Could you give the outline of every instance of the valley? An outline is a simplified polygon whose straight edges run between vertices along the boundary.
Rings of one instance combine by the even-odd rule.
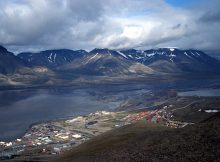
[[[181,147],[183,143],[176,141],[181,133],[191,136],[190,131],[197,131],[199,136],[205,130],[210,130],[206,126],[213,122],[208,120],[220,112],[220,95],[219,91],[220,85],[220,62],[201,51],[189,49],[163,48],[144,50],[127,49],[123,50],[100,49],[96,48],[88,52],[84,50],[71,50],[67,49],[47,50],[33,53],[25,52],[15,55],[3,47],[0,47],[0,99],[0,156],[1,160],[6,162],[37,161],[72,161],[86,161],[91,158],[91,161],[108,157],[111,160],[134,159],[146,159],[151,158],[143,152],[150,147],[151,157],[159,161],[163,154],[172,162],[169,152],[161,151],[162,147],[172,151],[176,146]],[[151,141],[162,140],[162,146],[155,145],[151,151]],[[134,147],[138,150],[133,156],[131,143],[138,143]],[[209,150],[205,151],[214,157],[214,152]],[[181,151],[176,158],[181,159],[183,155]],[[198,158],[197,154],[190,156],[189,159]],[[142,144],[140,142],[144,137],[147,141]],[[216,144],[212,144],[212,149],[216,150]],[[90,149],[87,144],[92,145],[92,154]],[[108,155],[114,155],[116,159],[113,159]],[[122,149],[116,153],[117,147]],[[213,126],[218,122],[218,116]],[[169,137],[174,135],[174,141]],[[111,140],[117,142],[112,145]],[[175,146],[169,142],[176,142]],[[219,139],[218,132],[215,138]],[[212,136],[214,130],[210,129]],[[157,154],[159,148],[161,155]],[[205,128],[199,130],[200,126]],[[106,135],[110,139],[105,139]],[[215,140],[211,136],[210,140]]]
[[[47,161],[52,158],[58,158],[63,156],[70,150],[78,146],[81,147],[81,144],[94,139],[102,137],[103,133],[110,133],[115,130],[125,129],[139,123],[152,125],[149,129],[156,127],[161,127],[160,130],[178,129],[199,123],[214,115],[215,113],[220,111],[220,98],[218,94],[211,96],[204,96],[202,92],[200,96],[185,96],[178,95],[177,91],[173,89],[161,89],[162,85],[158,85],[157,89],[146,90],[150,86],[138,85],[130,85],[112,86],[106,85],[104,90],[103,87],[96,88],[96,90],[87,88],[86,92],[92,95],[96,102],[97,107],[97,101],[107,102],[108,107],[111,102],[120,101],[110,109],[106,109],[106,105],[102,105],[103,108],[98,111],[91,109],[91,103],[87,105],[89,106],[88,110],[94,112],[88,113],[85,112],[81,115],[76,115],[58,119],[46,122],[42,122],[31,125],[30,129],[21,137],[7,142],[1,142],[1,158],[8,162],[7,158],[11,158],[17,161]],[[57,94],[64,94],[70,96],[67,92],[76,93],[73,89],[67,88],[69,89],[54,89],[53,91]],[[78,89],[77,94],[81,93],[82,89]],[[209,89],[211,92],[216,90]],[[80,104],[85,108],[85,105]],[[80,111],[81,114],[84,111]]]
[[[220,162],[220,36],[220,0],[123,0],[0,0],[0,162]]]

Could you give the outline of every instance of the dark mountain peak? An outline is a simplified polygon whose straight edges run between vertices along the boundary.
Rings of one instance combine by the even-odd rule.
[[[69,49],[50,49],[48,50],[40,51],[40,53],[45,53],[56,52],[60,52],[65,51],[63,52],[73,51]]]
[[[11,57],[15,57],[15,55],[11,52],[9,51],[4,47],[0,45],[0,55],[2,55],[2,57],[10,56]]]
[[[85,54],[89,53],[85,50],[79,49],[81,50],[77,50],[75,51],[83,54]]]
[[[0,45],[0,54],[3,53],[4,53],[8,52],[6,48]]]
[[[108,48],[96,48],[94,49],[88,53],[95,54],[97,53],[102,54],[107,54],[111,52],[113,50],[109,50]]]
[[[6,60],[15,60],[19,63],[16,65],[26,65],[30,67],[41,66],[45,66],[54,70],[59,69],[67,64],[71,64],[71,67],[85,67],[83,72],[88,73],[84,71],[86,70],[90,71],[96,66],[96,71],[101,70],[103,75],[107,69],[107,71],[113,69],[113,67],[121,67],[121,69],[126,69],[131,65],[137,63],[141,63],[142,68],[145,66],[153,69],[160,72],[167,72],[165,73],[174,72],[172,73],[189,72],[216,72],[216,73],[220,71],[220,65],[219,61],[209,56],[203,52],[198,50],[192,49],[180,49],[173,47],[161,48],[146,50],[128,49],[119,51],[106,48],[96,48],[89,52],[82,50],[58,49],[52,49],[33,53],[29,52],[24,52],[19,54],[15,56],[4,47],[0,46],[0,53],[4,53],[1,56],[2,66]],[[7,68],[12,64],[8,63]],[[79,69],[80,73],[82,71]]]
[[[200,57],[202,55],[207,55],[203,52],[198,50],[193,49],[189,49],[183,50],[185,49],[171,48],[160,48],[156,49],[152,49],[143,51],[147,53],[147,56],[151,56],[151,57],[155,56],[154,57],[158,55],[163,56],[172,56],[174,57],[179,56],[191,58],[196,57]]]
[[[178,72],[180,71],[189,72],[213,72],[220,71],[220,65],[219,61],[213,58],[201,51],[193,49],[179,49],[175,47],[166,47],[168,48],[163,48],[151,49],[143,51],[139,50],[131,49],[122,51],[121,50],[119,54],[120,54],[129,60],[135,61],[140,63],[154,68],[158,70],[159,71],[164,71],[164,69],[169,69],[168,71],[166,70],[166,72],[171,71],[169,70],[175,71],[175,69],[179,69]],[[165,66],[166,64],[166,67],[162,67],[162,65]]]
[[[132,52],[136,52],[139,51],[133,48],[132,49],[122,50],[125,51]]]
[[[26,62],[19,58],[2,46],[0,46],[0,73],[3,74],[12,74],[16,72],[19,72],[20,70],[25,68],[26,66]]]
[[[155,49],[153,50],[162,51],[171,51],[171,52],[179,50],[178,48],[174,47],[164,47],[162,48]]]
[[[69,63],[78,58],[84,57],[88,52],[87,52],[83,50],[78,50],[76,51],[68,49],[52,49],[48,50],[42,51],[36,53],[26,52],[18,54],[18,58],[19,57],[22,59],[27,61],[30,65],[35,66],[45,66],[49,68],[56,68],[59,66],[61,66],[67,63]]]
[[[159,48],[146,50],[144,51],[148,53],[151,52],[152,52],[156,54],[162,54],[173,53],[177,53],[181,51],[180,49],[173,47],[169,47],[165,48]]]
[[[201,51],[196,49],[182,49],[175,47],[164,47],[162,48],[157,48],[146,50],[144,51],[148,51],[161,52],[166,52],[171,53],[169,52],[175,53],[190,52],[194,52],[205,53]]]
[[[18,54],[18,56],[25,56],[30,55],[28,56],[33,55],[31,56],[38,55],[46,55],[44,56],[50,55],[54,55],[54,54],[58,55],[62,55],[75,54],[87,54],[88,52],[84,50],[79,50],[63,49],[48,49],[50,50],[46,50],[38,52],[23,52]]]
[[[69,49],[49,49],[51,50],[40,51],[40,53],[46,53],[44,54],[52,53],[63,54],[67,53],[71,53],[76,52],[76,51]]]
[[[131,48],[133,49],[122,50],[121,52],[125,53],[123,52],[127,53],[131,53],[129,54],[136,53],[143,53],[145,51],[135,49]]]

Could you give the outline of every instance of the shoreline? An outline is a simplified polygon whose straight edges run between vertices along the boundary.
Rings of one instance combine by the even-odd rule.
[[[24,134],[22,138],[17,140],[2,144],[0,143],[1,152],[0,153],[0,157],[17,156],[31,156],[54,155],[59,155],[89,140],[94,137],[104,133],[111,130],[135,123],[139,121],[144,122],[150,122],[157,123],[162,126],[174,128],[180,128],[184,127],[195,123],[191,122],[186,122],[173,118],[173,114],[172,112],[177,110],[175,105],[171,104],[176,101],[175,97],[166,100],[158,105],[147,107],[143,107],[142,109],[136,110],[125,111],[121,110],[107,111],[97,111],[85,114],[78,115],[65,117],[32,123],[29,127],[28,131]],[[192,104],[192,100],[196,99],[196,98],[192,98],[183,103],[185,106],[178,108],[181,109],[186,108],[188,104]],[[211,114],[202,111],[198,111],[199,107],[198,108],[197,113],[203,113],[207,118]],[[208,99],[207,104],[213,100]],[[203,98],[197,98],[199,102]]]
[[[36,125],[48,123],[55,122],[59,122],[71,119],[72,118],[80,116],[88,116],[88,113],[84,113],[86,114],[80,114],[62,117],[55,118],[46,120],[43,120],[31,123],[24,131],[23,133],[15,137],[11,138],[7,140],[0,140],[2,142],[9,142],[14,141],[23,137],[32,127]],[[127,113],[132,112],[137,112],[143,110],[153,111],[153,110],[157,109],[157,106],[159,106],[164,105],[160,103],[159,105],[155,105],[150,106],[137,109],[133,110],[126,110]],[[102,111],[116,112],[120,112],[121,111],[116,109],[118,108],[114,109],[113,111],[113,109],[101,110]],[[205,88],[201,90],[211,90],[209,89],[216,90],[220,90],[217,88]],[[200,89],[190,89],[189,92],[193,91],[200,91]],[[218,96],[201,96],[202,97],[220,97]],[[174,98],[170,98],[164,102],[164,103],[175,98],[176,98],[175,96]],[[180,93],[184,92],[188,92],[189,91],[180,91]],[[186,96],[176,96],[179,97],[188,97]],[[94,112],[89,112],[91,113],[95,113],[96,111]],[[187,96],[190,97],[195,97],[193,96]],[[197,96],[197,97],[201,97],[199,96]]]
[[[100,111],[89,109],[93,112],[85,112],[85,113],[69,115],[64,117],[58,117],[31,123],[23,134],[13,140],[8,140],[8,142],[0,142],[0,157],[19,156],[25,156],[31,154],[31,156],[54,155],[59,155],[91,139],[96,136],[117,128],[132,124],[140,120],[151,122],[162,124],[161,125],[173,128],[181,128],[194,123],[189,121],[183,120],[177,116],[173,118],[175,116],[174,112],[187,108],[195,102],[203,102],[208,103],[212,102],[211,97],[197,97],[193,96],[185,97],[177,96],[176,89],[170,91],[163,91],[146,93],[136,102],[131,102],[114,109],[100,110]],[[207,117],[209,114],[199,109],[195,112],[199,114],[203,113]],[[140,89],[140,87],[129,87],[133,89]],[[139,102],[143,102],[144,104],[135,106]],[[214,97],[213,101],[217,102]],[[137,97],[141,97],[139,93]]]
[[[120,118],[124,117],[128,114],[124,112],[115,112],[98,111],[84,115],[78,115],[69,117],[50,120],[45,122],[46,121],[37,122],[30,125],[29,128],[20,139],[12,140],[9,142],[0,142],[0,149],[2,145],[7,150],[6,153],[7,154],[11,152],[16,155],[21,152],[23,152],[28,148],[44,150],[44,149],[49,148],[49,152],[54,154],[62,152],[67,150],[70,148],[77,146],[82,143],[92,138],[93,137],[103,133],[116,127],[113,121],[108,123],[108,120],[115,120],[115,122],[118,122],[118,118],[120,115]],[[59,147],[59,151],[57,153],[57,147]],[[106,123],[108,125],[101,125]],[[4,154],[4,150],[3,152],[0,154]]]
[[[60,122],[72,119],[72,118],[76,118],[82,116],[88,116],[89,114],[97,112],[97,111],[93,112],[90,112],[88,115],[88,113],[86,114],[76,115],[63,117],[51,119],[45,120],[43,120],[36,122],[31,123],[28,127],[24,132],[24,133],[21,134],[23,135],[19,135],[14,138],[7,140],[0,140],[0,142],[12,142],[17,140],[18,139],[22,139],[20,138],[24,137],[24,135],[30,131],[32,127],[43,124],[47,124],[55,122]],[[119,111],[114,111],[106,110],[102,110],[100,111],[116,112],[121,112]]]
[[[123,79],[120,81],[104,81],[106,80],[102,81],[102,80],[98,82],[77,82],[71,83],[67,85],[60,84],[48,85],[43,85],[45,84],[39,85],[22,85],[18,86],[14,85],[0,85],[0,91],[11,90],[33,89],[45,89],[57,87],[57,88],[66,87],[85,87],[96,86],[111,85],[115,85],[134,84],[140,84],[148,82],[154,82],[155,80],[155,78],[144,77],[140,77],[138,81],[138,79],[130,80],[123,80]],[[220,77],[220,75],[218,74],[210,75],[210,76],[206,74],[207,75],[186,75],[188,74],[183,75],[179,75],[175,74],[177,75],[171,75],[167,77],[169,78],[164,77],[160,77],[159,81],[157,78],[156,80],[160,82],[174,81],[191,80],[195,80],[200,79],[204,80],[215,79],[219,79]],[[218,86],[219,88],[219,85]]]

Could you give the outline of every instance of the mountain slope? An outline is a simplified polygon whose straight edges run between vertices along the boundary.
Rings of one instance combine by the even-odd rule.
[[[200,51],[196,50],[182,50],[174,48],[161,48],[157,49],[153,49],[144,51],[132,49],[120,51],[105,49],[94,49],[88,53],[82,50],[75,51],[69,50],[52,50],[42,51],[38,53],[22,53],[17,56],[29,63],[30,65],[35,66],[45,66],[50,68],[69,71],[73,72],[77,74],[88,75],[114,75],[136,73],[151,74],[157,72],[172,74],[192,73],[209,73],[218,74],[220,71],[220,61],[215,59]]]
[[[56,50],[50,50],[42,51],[38,53],[25,52],[18,54],[18,57],[24,60],[30,64],[32,66],[45,66],[49,68],[57,68],[57,67],[68,63],[73,61],[74,59],[82,57],[87,54],[87,52],[83,50],[79,50],[75,51],[66,49],[60,49]]]
[[[126,59],[120,55],[117,51],[106,49],[95,49],[90,52],[84,57],[74,60],[72,63],[68,64],[61,68],[63,70],[67,70],[72,71],[78,74],[91,75],[99,75],[97,76],[104,75],[111,76],[115,75],[134,74],[150,74],[154,73],[154,70],[148,67],[136,62],[129,60]]]
[[[16,56],[3,47],[0,47],[0,74],[5,74],[28,73],[29,76],[34,75],[37,73],[44,76],[53,74],[53,78],[48,77],[48,79],[54,79],[60,82],[64,81],[71,82],[75,79],[82,76],[88,78],[92,76],[95,77],[118,77],[123,79],[126,78],[149,77],[161,77],[174,76],[201,75],[205,76],[207,75],[220,74],[220,61],[213,58],[200,51],[194,50],[182,50],[174,48],[161,48],[142,51],[133,49],[120,51],[105,49],[95,49],[89,52],[82,50],[75,51],[66,49],[52,50],[47,50],[36,53],[24,52],[26,53],[21,53]]]
[[[7,50],[7,49],[1,46],[0,47],[0,73],[3,74],[12,74],[17,72],[21,72],[27,70],[29,70],[25,61],[17,57],[12,53],[8,51]]]
[[[130,50],[120,51],[127,59],[136,61],[148,66],[156,70],[169,73],[177,73],[181,72],[194,73],[194,72],[201,73],[219,73],[220,71],[220,61],[217,60],[200,51],[196,50],[182,50],[174,48],[161,48],[157,49],[154,49],[142,51],[133,49]]]
[[[57,160],[57,161],[62,162],[73,162],[84,161],[92,162],[99,161],[133,161],[162,162],[166,161],[173,162],[198,161],[202,162],[213,161],[220,161],[219,153],[220,129],[219,125],[220,123],[220,114],[218,113],[212,118],[200,123],[182,128],[176,129],[168,128],[157,124],[149,123],[145,121],[137,122],[137,123],[113,130],[99,136],[98,136],[91,140],[73,149]]]

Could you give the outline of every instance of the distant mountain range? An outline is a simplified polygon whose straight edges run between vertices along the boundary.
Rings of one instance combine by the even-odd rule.
[[[0,45],[0,72],[1,76],[20,75],[25,75],[33,78],[33,76],[39,75],[48,81],[52,78],[72,80],[83,76],[90,77],[109,77],[136,76],[134,77],[143,76],[150,76],[154,75],[158,76],[163,75],[170,75],[177,74],[175,75],[210,74],[220,74],[220,61],[208,55],[201,51],[188,49],[186,50],[182,50],[175,48],[164,48],[145,50],[139,50],[133,49],[117,51],[118,50],[102,49],[95,49],[89,52],[82,50],[72,50],[66,49],[48,50],[35,53],[29,52],[22,52],[16,56]]]
[[[57,50],[50,50],[42,51],[37,53],[25,52],[18,54],[18,57],[23,60],[27,62],[31,66],[45,66],[49,68],[56,68],[56,67],[64,65],[64,64],[72,62],[74,59],[79,58],[84,56],[89,52],[87,52],[83,50],[79,50],[75,51],[66,49],[61,49]]]
[[[218,71],[219,71],[219,61],[214,58],[211,57],[204,53],[204,52],[196,50],[183,50],[172,48],[161,48],[159,49],[154,49],[143,51],[136,50],[132,49],[132,50],[121,51],[125,56],[127,58],[141,63],[145,65],[150,67],[155,70],[169,73],[184,72],[190,72],[194,73],[195,72],[204,73],[209,72],[214,73]]]
[[[129,70],[132,71],[129,67],[134,66],[137,68],[146,70],[147,69],[151,71],[153,70],[156,71],[169,73],[184,72],[199,72],[203,73],[208,72],[214,72],[218,71],[220,66],[219,61],[201,51],[195,50],[183,50],[172,48],[160,48],[158,49],[153,49],[144,51],[132,49],[120,51],[111,50],[107,49],[95,49],[89,52],[83,50],[79,50],[75,51],[66,49],[42,51],[38,53],[27,53],[29,52],[17,54],[19,58],[27,62],[32,66],[44,66],[50,68],[57,69],[62,68],[60,69],[72,70],[74,69],[78,72],[82,72],[88,74],[94,74],[107,73],[111,71],[113,73],[127,73]]]

